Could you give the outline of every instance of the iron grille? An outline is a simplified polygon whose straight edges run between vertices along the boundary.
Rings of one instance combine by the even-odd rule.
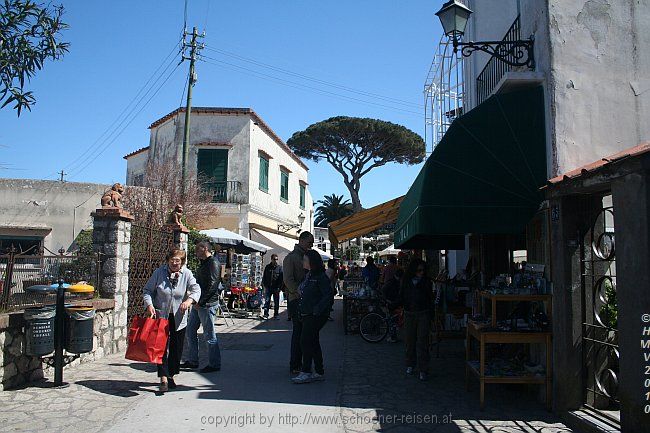
[[[166,255],[174,245],[174,237],[173,232],[164,229],[155,225],[151,217],[144,221],[131,223],[131,233],[129,267],[128,304],[127,313],[129,322],[134,315],[140,315],[144,314],[143,293],[143,287],[156,269],[165,262]]]
[[[611,196],[606,196],[603,200],[603,205],[589,230],[582,238],[581,253],[581,274],[583,317],[583,335],[582,340],[585,389],[585,405],[597,411],[601,415],[618,423],[616,412],[620,410],[620,403],[618,389],[620,373],[619,368],[620,357],[617,326],[618,312],[616,297],[616,275],[614,221],[614,210],[611,204]]]
[[[477,78],[477,99],[479,104],[489,97],[491,93],[505,74],[516,68],[494,57],[491,57]],[[513,23],[506,33],[502,40],[510,42],[520,40],[521,38],[521,31],[520,16],[517,16]],[[505,58],[510,61],[515,61],[514,54]]]
[[[95,293],[99,293],[101,278],[101,254],[47,255],[16,254],[15,250],[9,249],[8,254],[0,255],[0,273],[3,277],[0,281],[0,311],[11,311],[54,303],[54,295],[36,295],[28,293],[25,289],[31,286],[56,284],[59,280],[69,283],[87,282],[95,288]],[[79,298],[76,296],[67,294],[71,298]]]

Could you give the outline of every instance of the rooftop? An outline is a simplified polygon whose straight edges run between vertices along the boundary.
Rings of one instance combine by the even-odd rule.
[[[228,116],[250,116],[255,123],[270,136],[272,137],[277,144],[281,147],[302,167],[306,170],[309,170],[307,166],[270,127],[255,111],[250,108],[216,107],[192,107],[190,112],[198,114],[212,114]],[[164,123],[178,114],[187,112],[185,107],[181,107],[154,121],[149,127],[149,129],[154,128]],[[126,156],[133,156],[131,154]]]
[[[553,186],[572,180],[578,179],[588,175],[614,163],[622,161],[631,157],[638,156],[650,152],[650,142],[645,142],[633,147],[621,151],[580,167],[548,180],[547,186]]]

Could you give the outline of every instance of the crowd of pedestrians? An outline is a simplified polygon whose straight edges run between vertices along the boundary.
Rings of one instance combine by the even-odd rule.
[[[382,293],[390,312],[403,310],[406,353],[406,374],[411,375],[418,371],[420,380],[427,380],[429,360],[428,342],[433,301],[432,282],[426,275],[426,263],[418,259],[411,260],[406,270],[399,268],[395,257],[391,257],[381,270],[371,257],[367,257],[365,267],[348,269],[334,259],[328,260],[326,267],[320,254],[313,249],[314,237],[310,232],[302,232],[294,248],[280,265],[277,254],[272,254],[263,272],[262,285],[264,291],[263,318],[268,319],[273,300],[273,319],[279,320],[280,292],[286,296],[288,319],[292,321],[292,332],[290,344],[289,369],[293,383],[301,384],[325,380],[324,358],[320,340],[320,330],[331,320],[335,295],[342,295],[344,281],[350,274],[361,274],[368,286]],[[220,263],[210,242],[198,242],[194,248],[199,264],[194,275],[186,266],[186,252],[179,249],[170,250],[165,263],[156,270],[145,285],[143,300],[148,316],[154,318],[166,318],[169,324],[167,347],[161,363],[157,367],[161,393],[176,387],[174,377],[181,369],[194,370],[199,368],[199,340],[197,332],[201,325],[208,354],[208,364],[199,371],[205,374],[221,371],[221,354],[215,329],[216,307],[220,301],[223,288]],[[398,342],[396,328],[392,328],[387,341]],[[186,359],[181,359],[185,342],[187,341]]]

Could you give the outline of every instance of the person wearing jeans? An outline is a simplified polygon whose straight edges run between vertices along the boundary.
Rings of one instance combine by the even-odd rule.
[[[302,353],[302,364],[300,374],[292,379],[293,383],[300,384],[323,380],[324,376],[323,356],[319,338],[319,333],[327,321],[332,297],[332,288],[331,281],[325,273],[325,269],[320,253],[310,249],[304,256],[304,266],[308,273],[298,289],[301,295],[299,308],[302,324],[302,332],[300,338]],[[312,372],[312,363],[314,367],[314,372]]]
[[[274,302],[274,319],[279,319],[278,314],[279,316],[280,293],[283,282],[283,274],[282,267],[278,263],[278,258],[277,254],[271,254],[271,262],[265,267],[263,275],[262,284],[265,293],[264,304],[264,318],[268,320],[271,298],[273,298]]]
[[[300,302],[300,298],[299,287],[303,280],[305,275],[305,270],[303,266],[303,258],[306,252],[312,248],[314,241],[314,237],[310,232],[304,231],[299,236],[298,242],[293,251],[286,256],[283,262],[283,281],[286,289],[286,293],[288,301],[287,306],[289,314],[292,319],[293,329],[291,340],[290,359],[290,374],[299,374],[302,362],[301,339],[302,326],[301,315],[299,310]]]
[[[182,366],[187,369],[195,369],[199,367],[198,344],[198,327],[203,326],[203,335],[208,348],[208,365],[201,369],[200,373],[211,373],[221,370],[221,355],[214,324],[216,316],[216,309],[215,305],[219,299],[219,286],[221,279],[221,267],[217,259],[212,253],[212,247],[209,242],[203,241],[196,244],[195,253],[200,262],[196,275],[197,282],[201,288],[201,296],[198,303],[192,307],[189,315],[186,334],[188,349],[187,358]]]

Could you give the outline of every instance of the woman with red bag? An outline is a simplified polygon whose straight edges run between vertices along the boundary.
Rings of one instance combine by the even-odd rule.
[[[145,285],[143,298],[147,313],[151,318],[167,318],[169,322],[169,334],[167,342],[167,350],[162,359],[162,363],[158,365],[158,376],[160,380],[160,392],[165,392],[170,388],[175,388],[176,384],[172,376],[180,372],[180,364],[183,348],[188,309],[200,299],[201,289],[191,271],[185,267],[186,257],[185,251],[180,249],[172,249],[166,256],[167,263],[156,269]]]

